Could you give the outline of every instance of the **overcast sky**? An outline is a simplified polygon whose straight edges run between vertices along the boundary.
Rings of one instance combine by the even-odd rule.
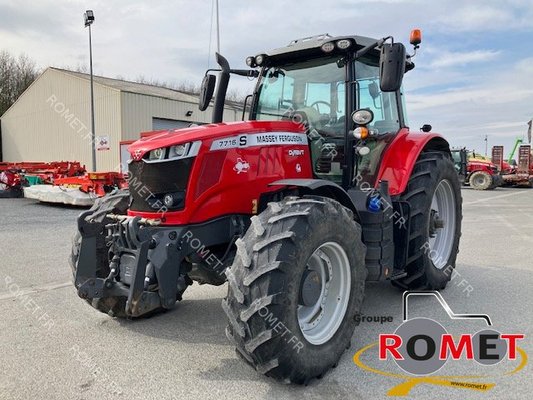
[[[444,134],[454,146],[465,146],[484,152],[484,134],[489,136],[489,146],[503,143],[508,151],[515,138],[525,136],[527,129],[527,121],[533,117],[533,0],[396,0],[264,1],[220,0],[221,50],[233,67],[244,67],[245,56],[288,44],[289,40],[326,32],[333,35],[352,34],[375,37],[393,35],[396,40],[407,43],[410,30],[416,26],[423,30],[423,43],[415,60],[416,68],[407,74],[404,83],[406,89],[409,120],[413,130],[425,123],[433,124],[434,131]],[[171,82],[185,81],[200,82],[208,63],[212,0],[196,1],[64,1],[56,0],[22,1],[0,0],[0,48],[15,54],[25,53],[36,61],[40,67],[54,66],[58,67],[88,65],[88,36],[83,24],[83,11],[93,8],[96,19],[93,28],[93,50],[95,74],[130,79],[141,77]],[[242,90],[251,86],[240,78],[236,78],[230,83]]]

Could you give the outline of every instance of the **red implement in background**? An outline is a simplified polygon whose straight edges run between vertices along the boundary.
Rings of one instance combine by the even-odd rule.
[[[37,181],[48,184],[52,184],[57,178],[78,176],[85,173],[85,167],[78,162],[63,161],[57,162],[0,162],[0,197],[22,197],[23,193],[22,188],[29,185],[33,181]]]
[[[59,178],[54,181],[54,185],[69,188],[76,188],[85,193],[93,193],[100,197],[111,191],[115,188],[127,188],[127,183],[122,173],[114,172],[89,172],[82,176],[67,177]]]
[[[531,152],[531,145],[520,145],[518,152],[518,162],[516,167],[511,165],[503,160],[503,146],[494,146],[492,150],[492,162],[497,165],[505,185],[528,186],[533,186],[533,168]]]

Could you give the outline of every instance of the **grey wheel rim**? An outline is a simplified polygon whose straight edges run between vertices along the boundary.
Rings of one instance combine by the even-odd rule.
[[[482,175],[479,175],[475,177],[475,185],[477,186],[481,186],[486,184],[486,176]]]
[[[343,248],[337,242],[326,242],[316,249],[308,260],[306,265],[307,277],[314,282],[302,282],[300,289],[300,299],[305,298],[300,303],[297,310],[299,326],[303,335],[308,342],[314,345],[320,345],[329,341],[338,330],[345,316],[350,296],[351,286],[351,272],[349,260]],[[304,297],[304,287],[310,288]]]
[[[442,180],[438,185],[433,196],[431,206],[430,217],[429,238],[428,242],[430,251],[429,256],[436,268],[442,269],[446,266],[451,254],[455,238],[456,220],[456,213],[455,194],[451,183],[447,180]]]

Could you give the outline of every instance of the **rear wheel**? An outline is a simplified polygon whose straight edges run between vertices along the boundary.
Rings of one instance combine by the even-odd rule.
[[[461,207],[462,201],[459,181],[452,162],[447,155],[441,152],[421,153],[421,155],[415,166],[402,200],[408,202],[410,206],[410,220],[408,258],[406,269],[407,276],[392,282],[403,289],[427,289],[436,290],[443,289],[451,277],[456,261],[461,231],[462,212]]]
[[[238,353],[258,371],[272,377],[289,382],[303,384],[315,377],[319,377],[336,365],[342,354],[349,345],[356,323],[355,316],[359,313],[363,299],[366,271],[364,263],[365,249],[361,239],[361,228],[354,220],[351,211],[331,199],[319,197],[289,197],[278,203],[270,203],[268,208],[258,216],[252,217],[252,223],[243,239],[237,242],[237,254],[232,267],[227,270],[228,294],[222,305],[228,316],[227,336],[234,342]]]
[[[492,188],[493,182],[492,177],[489,173],[482,171],[475,171],[471,176],[469,180],[470,185],[473,189],[478,190],[486,190]]]

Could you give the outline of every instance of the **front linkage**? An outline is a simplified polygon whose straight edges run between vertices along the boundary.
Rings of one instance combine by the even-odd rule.
[[[188,274],[193,267],[198,249],[193,243],[201,243],[203,249],[223,243],[227,243],[242,235],[246,227],[244,219],[238,216],[224,217],[208,223],[185,226],[162,226],[160,220],[113,214],[116,209],[112,204],[103,204],[79,215],[78,228],[81,239],[74,278],[79,297],[87,300],[112,298],[125,300],[125,316],[137,317],[159,309],[170,309],[181,299],[181,295],[192,282]],[[221,283],[225,280],[224,272],[228,262],[218,262],[212,272],[218,275]]]

